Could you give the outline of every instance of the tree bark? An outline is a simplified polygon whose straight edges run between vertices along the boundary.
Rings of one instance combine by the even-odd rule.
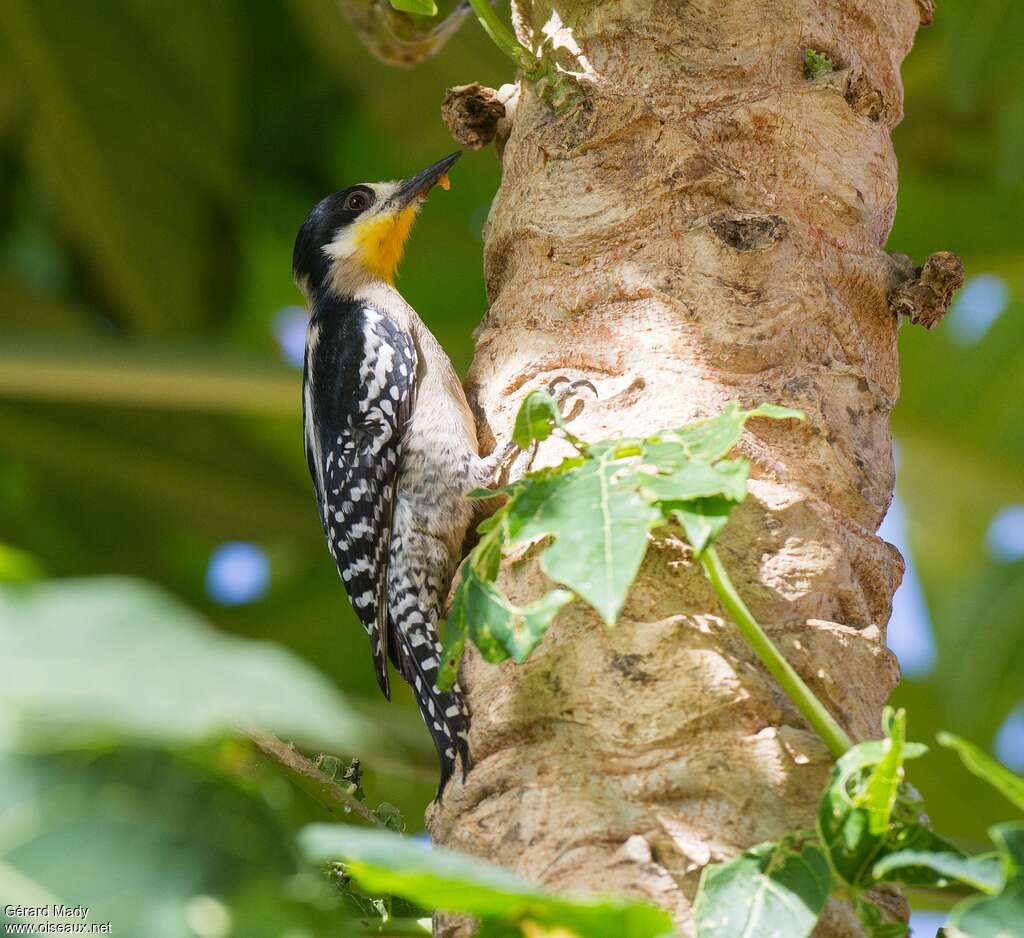
[[[903,566],[897,551],[874,535],[894,491],[889,414],[898,394],[897,319],[887,304],[894,271],[884,248],[896,205],[896,163],[889,134],[903,113],[899,67],[931,5],[920,0],[603,0],[514,0],[514,20],[520,40],[578,74],[587,96],[557,115],[524,84],[503,155],[503,181],[487,225],[485,270],[490,303],[467,384],[484,443],[506,439],[521,395],[557,375],[591,379],[600,393],[572,426],[586,440],[651,432],[719,412],[728,401],[782,403],[805,411],[807,423],[754,421],[739,449],[754,462],[749,494],[718,548],[745,600],[791,662],[855,739],[878,737],[881,707],[899,678],[883,634]],[[608,631],[582,602],[565,610],[526,665],[488,665],[471,649],[463,665],[476,764],[464,784],[453,784],[428,818],[434,841],[495,860],[550,888],[628,892],[671,910],[684,934],[693,934],[691,906],[703,866],[793,828],[810,825],[831,758],[750,652],[678,538],[658,532],[616,629]],[[518,603],[549,588],[528,550],[506,560],[499,584]],[[847,907],[834,906],[815,934],[860,935]],[[836,70],[813,79],[803,69],[807,47],[828,54]],[[542,447],[537,465],[554,463],[566,453],[553,440]],[[436,934],[465,934],[466,924],[447,919]]]

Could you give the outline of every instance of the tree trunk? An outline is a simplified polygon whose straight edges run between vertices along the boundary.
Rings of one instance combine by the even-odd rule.
[[[490,301],[468,382],[484,442],[506,439],[521,395],[557,375],[591,379],[600,394],[573,423],[574,432],[588,440],[652,432],[716,413],[729,401],[782,403],[805,411],[807,423],[753,421],[740,448],[753,462],[750,495],[727,529],[718,550],[743,596],[798,671],[856,740],[878,736],[881,707],[898,680],[897,664],[884,644],[884,629],[902,569],[899,554],[874,534],[891,500],[894,478],[888,415],[898,395],[896,320],[886,304],[894,272],[884,248],[896,205],[896,163],[889,134],[903,112],[899,65],[930,10],[930,0],[647,0],[517,0],[513,9],[519,38],[581,75],[586,99],[557,115],[524,84],[503,155],[503,180],[486,229],[486,277]],[[653,541],[617,628],[608,631],[582,602],[565,610],[527,664],[488,665],[471,650],[461,672],[472,714],[473,771],[430,812],[434,841],[494,860],[549,888],[622,891],[669,908],[686,934],[693,934],[691,905],[703,866],[797,826],[810,826],[831,758],[744,643],[680,541],[662,531]],[[515,602],[535,598],[549,587],[529,551],[506,561],[499,583]],[[859,935],[847,908],[833,907],[816,935]],[[805,73],[804,50],[828,54],[836,70],[813,79]],[[562,458],[561,443],[544,444],[537,466]],[[466,929],[450,919],[437,933],[461,935]]]

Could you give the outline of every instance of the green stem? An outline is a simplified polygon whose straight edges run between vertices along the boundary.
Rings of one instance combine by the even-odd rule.
[[[243,728],[242,730],[264,754],[275,760],[288,770],[295,784],[319,803],[330,813],[343,818],[351,814],[357,815],[369,825],[387,829],[385,824],[364,804],[326,775],[313,763],[292,747],[268,732]]]
[[[811,726],[824,741],[833,755],[838,759],[854,745],[852,741],[780,652],[757,622],[737,592],[713,546],[708,546],[701,556],[701,563],[721,602],[761,661],[782,687]]]
[[[537,71],[541,64],[540,60],[521,44],[496,13],[489,0],[468,0],[481,25],[498,48],[511,58],[529,76]]]

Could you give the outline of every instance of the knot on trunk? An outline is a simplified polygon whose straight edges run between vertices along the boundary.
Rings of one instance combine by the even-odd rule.
[[[499,91],[476,83],[448,88],[441,109],[442,118],[452,136],[460,145],[473,150],[481,149],[493,140],[498,130],[499,122],[506,117],[506,108]]]
[[[952,252],[938,252],[931,255],[922,266],[914,268],[906,254],[891,254],[890,258],[893,265],[893,276],[896,284],[890,293],[888,301],[890,309],[898,316],[905,316],[913,323],[931,330],[939,323],[950,306],[954,293],[963,285],[964,271],[962,261]]]
[[[851,73],[844,98],[853,111],[876,122],[882,117],[885,109],[884,100],[880,91],[872,85],[863,73]]]
[[[786,220],[777,215],[768,215],[752,213],[736,214],[729,213],[712,216],[709,220],[709,225],[716,236],[721,240],[738,251],[748,251],[766,248],[777,242],[784,236],[787,226]]]

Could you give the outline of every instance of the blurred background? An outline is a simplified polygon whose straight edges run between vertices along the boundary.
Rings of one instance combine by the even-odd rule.
[[[289,272],[293,237],[308,208],[324,193],[351,182],[403,176],[454,149],[437,116],[445,88],[475,80],[497,88],[512,71],[473,21],[415,74],[380,66],[356,41],[332,0],[265,2],[0,0],[0,580],[0,649],[7,693],[0,689],[0,898],[76,889],[133,935],[328,935],[338,901],[304,873],[288,838],[297,825],[324,815],[242,742],[211,742],[210,729],[236,718],[245,700],[286,697],[322,713],[325,728],[343,711],[362,728],[311,733],[310,744],[348,749],[356,738],[397,737],[401,750],[365,760],[367,801],[395,803],[415,833],[436,781],[432,750],[403,683],[390,708],[380,699],[357,627],[323,545],[303,456],[298,409],[304,314]],[[895,413],[899,494],[881,532],[909,561],[888,635],[906,676],[893,701],[909,708],[911,738],[930,742],[941,727],[971,738],[1018,772],[1024,770],[1024,98],[1024,6],[988,0],[942,6],[904,65],[907,117],[894,136],[900,163],[900,203],[889,247],[921,261],[934,250],[954,250],[966,264],[968,283],[939,331],[902,330],[902,399]],[[481,228],[500,177],[497,159],[488,149],[461,160],[448,193],[436,193],[424,211],[401,272],[401,287],[464,372],[484,304]],[[986,827],[1008,811],[946,751],[937,747],[912,770],[937,828],[970,849],[983,847]],[[185,690],[180,712],[140,714],[131,681],[141,690],[160,680]],[[149,634],[164,619],[189,626],[174,641]],[[12,705],[34,714],[34,728],[12,727]],[[268,723],[288,730],[289,713],[273,711]],[[96,658],[86,679],[75,653]],[[231,662],[261,657],[240,674]]]

